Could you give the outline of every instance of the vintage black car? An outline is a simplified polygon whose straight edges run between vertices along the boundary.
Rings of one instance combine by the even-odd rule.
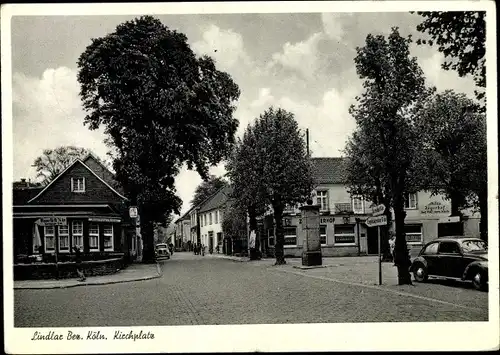
[[[418,255],[413,261],[410,270],[413,274],[416,282],[426,282],[429,276],[434,276],[443,278],[456,279],[463,281],[471,281],[476,289],[481,290],[486,290],[488,283],[488,256],[487,243],[480,239],[475,238],[462,237],[450,237],[434,239],[426,244],[421,250]]]
[[[159,244],[157,244],[155,248],[155,255],[157,260],[164,259],[170,259],[170,255],[171,255],[167,244],[161,243]]]

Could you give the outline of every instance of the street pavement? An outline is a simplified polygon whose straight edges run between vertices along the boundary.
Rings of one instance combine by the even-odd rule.
[[[336,258],[324,258],[325,267],[305,270],[298,268],[301,259],[287,259],[287,266],[273,266],[274,260],[248,261],[248,259],[226,258],[215,255],[198,256],[191,253],[174,253],[171,259],[161,263],[162,277],[143,281],[58,289],[14,289],[14,323],[16,327],[145,326],[170,325],[255,324],[365,322],[488,321],[488,293],[476,291],[466,284],[437,281],[409,286],[397,286],[397,270],[389,263],[383,263],[383,285],[378,287],[378,272],[376,258],[368,257]]]

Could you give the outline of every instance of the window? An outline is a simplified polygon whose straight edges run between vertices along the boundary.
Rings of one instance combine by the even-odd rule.
[[[415,193],[410,193],[405,196],[405,209],[416,209],[417,207],[417,194]]]
[[[204,215],[200,216],[200,226],[203,227],[204,225],[203,220],[203,216]]]
[[[352,200],[352,204],[353,212],[356,213],[360,214],[364,213],[364,202],[362,197],[360,196],[353,196]]]
[[[219,222],[219,212],[218,210],[214,212],[215,214],[215,224],[218,224]]]
[[[334,236],[335,244],[355,244],[355,240],[354,225],[350,225],[349,224],[345,225],[334,225]]]
[[[92,250],[99,250],[99,225],[95,223],[91,223],[89,226],[89,249]]]
[[[275,246],[274,229],[275,228],[270,228],[268,231],[268,243],[270,247],[274,247]]]
[[[212,225],[212,212],[210,212],[209,215],[209,225]]]
[[[440,254],[444,253],[445,254],[460,254],[460,249],[457,243],[455,242],[440,242],[439,248],[439,252]]]
[[[106,251],[113,251],[113,225],[109,224],[108,224],[103,225],[104,250]]]
[[[71,178],[71,188],[72,192],[85,192],[85,178],[81,177],[82,178]]]
[[[207,223],[207,216],[206,212],[203,216],[203,222],[205,223],[203,223],[206,227]]]
[[[423,252],[423,254],[428,255],[433,255],[437,254],[438,250],[438,245],[440,244],[436,242],[428,245]]]
[[[45,241],[45,252],[51,252],[55,251],[55,230],[54,226],[45,226],[45,237],[44,235]]]
[[[81,221],[73,221],[72,225],[73,245],[74,246],[79,247],[82,251],[83,249],[83,222]]]
[[[317,191],[316,196],[316,204],[320,206],[320,210],[323,211],[327,211],[329,210],[328,199],[328,192],[326,191]]]
[[[284,245],[285,247],[289,246],[289,247],[298,245],[297,244],[297,242],[296,227],[295,226],[291,227],[284,227]]]
[[[422,242],[422,226],[417,224],[413,225],[408,224],[404,226],[404,230],[406,235],[406,240],[408,244],[421,244]]]
[[[476,252],[487,252],[488,248],[487,243],[481,240],[466,240],[462,242],[462,248],[465,252],[469,253]]]
[[[59,240],[59,251],[64,252],[69,252],[69,227],[68,225],[64,225],[62,226],[58,226]]]
[[[326,225],[322,225],[321,224],[319,233],[320,235],[320,241],[321,245],[326,245],[327,243],[327,227]]]

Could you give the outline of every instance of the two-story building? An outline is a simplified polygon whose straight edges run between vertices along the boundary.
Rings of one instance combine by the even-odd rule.
[[[316,204],[320,206],[320,234],[323,256],[341,256],[374,254],[378,253],[378,241],[377,228],[367,228],[366,219],[371,215],[373,203],[359,196],[353,196],[349,194],[346,179],[345,158],[312,158],[314,179],[318,183],[312,194]],[[405,200],[405,209],[407,213],[405,221],[405,231],[408,244],[411,248],[419,249],[424,243],[437,237],[456,234],[462,232],[469,236],[479,236],[479,214],[468,210],[463,211],[465,221],[459,222],[456,217],[449,217],[450,211],[450,202],[441,196],[434,196],[425,190],[414,194],[408,194]],[[299,207],[287,208],[284,212],[283,222],[285,238],[284,245],[285,256],[301,256],[304,238],[301,228],[301,219]],[[270,213],[264,217],[263,232],[266,238],[261,239],[264,249],[273,250],[275,241],[275,229],[273,217]]]
[[[191,217],[190,215],[191,209],[184,214],[175,221],[175,233],[176,245],[175,243],[176,248],[183,248],[196,243],[196,237],[193,241],[193,235],[191,232]]]
[[[14,189],[13,198],[14,254],[59,253],[72,253],[73,247],[78,247],[85,253],[111,253],[122,252],[132,259],[136,256],[137,244],[134,221],[128,216],[128,201],[121,190],[112,173],[90,154],[83,159],[77,159],[47,185],[41,188]]]
[[[233,189],[227,185],[219,190],[200,205],[197,213],[199,217],[200,235],[201,243],[207,246],[208,250],[213,250],[214,252],[217,245],[222,253],[224,238],[222,228],[222,223],[225,211],[231,205],[230,197]]]

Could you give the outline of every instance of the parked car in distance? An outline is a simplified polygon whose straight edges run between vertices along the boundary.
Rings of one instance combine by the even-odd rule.
[[[155,255],[157,260],[160,259],[170,259],[170,252],[167,244],[162,243],[155,245]]]
[[[410,270],[413,274],[416,282],[426,282],[429,276],[466,281],[472,281],[473,286],[479,290],[486,290],[488,283],[488,248],[486,242],[478,238],[470,238],[462,236],[455,237],[446,237],[434,239],[423,246],[418,255],[412,262]]]

